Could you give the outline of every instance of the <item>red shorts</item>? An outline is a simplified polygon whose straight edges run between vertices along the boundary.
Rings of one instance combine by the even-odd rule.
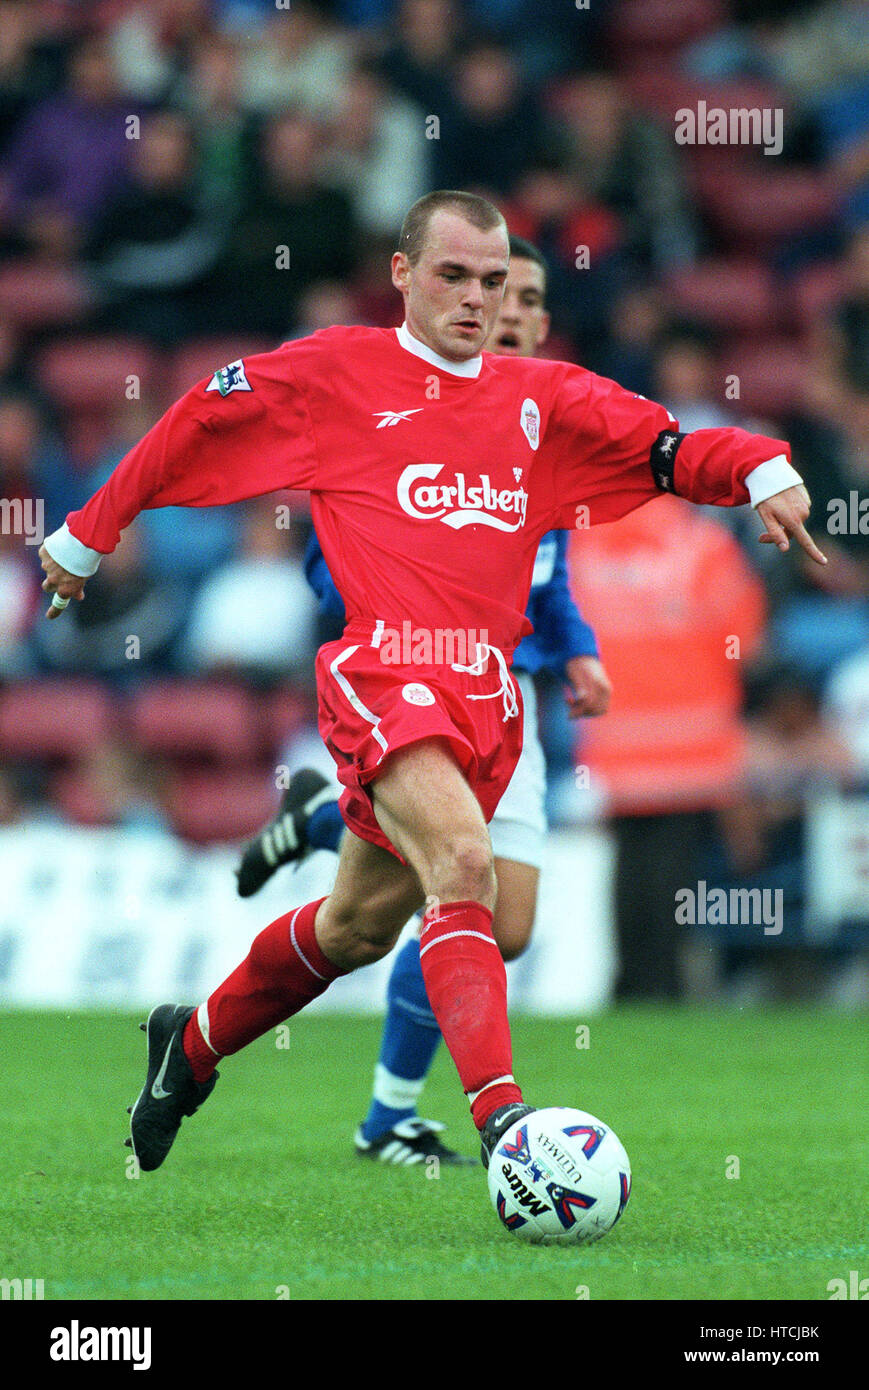
[[[390,755],[402,748],[437,737],[447,740],[465,777],[478,800],[487,824],[491,819],[516,767],[522,746],[521,695],[499,651],[486,645],[467,656],[471,670],[456,670],[449,664],[435,666],[401,665],[386,661],[378,630],[383,625],[361,620],[349,623],[341,639],[324,645],[317,654],[318,723],[321,735],[336,763],[339,781],[345,786],[339,802],[344,821],[357,836],[396,853],[375,818],[369,787],[382,772]]]

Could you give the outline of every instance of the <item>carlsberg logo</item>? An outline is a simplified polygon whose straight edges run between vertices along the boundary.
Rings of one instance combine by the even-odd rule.
[[[397,495],[400,506],[411,517],[426,520],[440,520],[455,530],[469,524],[483,524],[505,532],[515,532],[525,523],[528,495],[520,486],[515,489],[494,488],[488,475],[480,475],[478,483],[467,484],[464,473],[456,472],[454,483],[436,483],[444,465],[409,465],[402,473],[397,483]],[[515,521],[507,520],[499,513],[515,517]]]

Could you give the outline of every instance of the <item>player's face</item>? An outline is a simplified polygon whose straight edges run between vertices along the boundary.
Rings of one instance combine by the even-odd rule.
[[[413,266],[402,252],[396,253],[392,262],[393,283],[404,294],[407,325],[413,335],[449,361],[465,361],[477,355],[492,332],[499,311],[508,271],[509,250],[506,232],[501,226],[484,233],[458,215],[442,208],[429,219],[425,244],[417,262]]]
[[[551,318],[545,308],[545,274],[543,268],[531,259],[511,256],[504,295],[492,334],[486,344],[488,351],[506,355],[533,356],[547,338]]]

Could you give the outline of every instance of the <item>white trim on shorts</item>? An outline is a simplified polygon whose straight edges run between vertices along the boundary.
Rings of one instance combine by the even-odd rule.
[[[513,676],[521,688],[523,707],[523,749],[510,782],[499,803],[489,827],[494,856],[500,858],[527,864],[539,869],[542,865],[547,827],[545,807],[546,783],[545,759],[538,732],[536,692],[532,676],[524,671],[513,671]]]
[[[381,718],[370,711],[355,691],[345,675],[337,669],[342,663],[356,652],[361,644],[355,644],[339,653],[330,664],[329,668],[332,675],[353,709],[367,722],[372,725],[372,735],[383,750],[378,760],[378,764],[389,749],[388,741],[380,730]]]

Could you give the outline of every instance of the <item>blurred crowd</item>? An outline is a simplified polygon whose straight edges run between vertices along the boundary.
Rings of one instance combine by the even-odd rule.
[[[175,396],[229,359],[335,323],[398,324],[401,302],[389,284],[388,261],[404,211],[417,196],[438,186],[478,190],[502,206],[511,230],[534,241],[547,256],[553,329],[546,354],[577,361],[667,405],[685,429],[738,422],[788,440],[814,500],[814,531],[831,562],[825,570],[757,545],[754,514],[719,515],[757,588],[752,719],[802,760],[808,730],[828,730],[844,745],[843,764],[869,771],[869,11],[857,0],[592,0],[587,7],[547,0],[0,0],[0,498],[40,501],[47,533],[86,498]],[[11,682],[63,672],[90,673],[122,692],[151,677],[229,674],[267,689],[310,686],[309,663],[323,632],[300,565],[309,523],[303,498],[288,496],[277,527],[275,499],[226,510],[145,514],[88,587],[88,602],[56,624],[42,624],[36,549],[5,523],[0,538],[0,681]],[[709,107],[759,107],[783,112],[783,149],[773,157],[758,146],[678,145],[674,112],[704,100]],[[569,777],[578,753],[551,698],[545,731],[553,770]],[[803,703],[785,719],[775,702],[785,674]],[[553,809],[570,814],[570,797],[554,793]]]

